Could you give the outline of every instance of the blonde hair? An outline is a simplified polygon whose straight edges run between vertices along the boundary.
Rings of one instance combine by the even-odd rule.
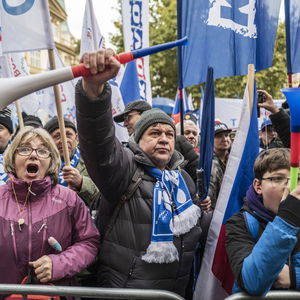
[[[11,144],[7,148],[4,153],[4,168],[5,172],[10,173],[16,175],[15,162],[15,158],[16,150],[22,143],[29,142],[35,138],[39,138],[45,146],[50,152],[50,164],[46,174],[50,176],[54,185],[58,183],[58,176],[60,168],[60,156],[56,146],[54,143],[52,138],[48,132],[42,128],[34,128],[30,126],[26,126],[18,132]]]

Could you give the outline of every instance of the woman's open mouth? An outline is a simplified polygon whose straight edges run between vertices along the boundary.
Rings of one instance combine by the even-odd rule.
[[[35,175],[39,170],[39,169],[38,165],[34,164],[28,164],[26,168],[27,172],[32,175]]]

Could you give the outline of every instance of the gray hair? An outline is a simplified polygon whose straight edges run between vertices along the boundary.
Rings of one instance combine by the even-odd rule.
[[[199,134],[199,129],[198,127],[193,121],[189,120],[184,120],[184,125],[190,125],[195,126],[197,130],[197,134]],[[179,121],[176,125],[176,134],[179,135],[181,134],[181,125]]]
[[[39,138],[50,152],[51,153],[50,157],[51,159],[50,163],[49,168],[46,174],[50,176],[54,184],[58,184],[58,176],[60,168],[60,156],[56,146],[54,143],[52,138],[49,133],[45,130],[41,128],[34,128],[30,126],[26,126],[18,132],[11,144],[9,145],[4,153],[4,168],[5,172],[10,173],[16,175],[15,160],[16,149],[23,143],[27,141],[29,142],[35,138]]]

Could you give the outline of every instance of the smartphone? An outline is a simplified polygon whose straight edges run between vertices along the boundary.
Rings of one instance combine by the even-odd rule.
[[[263,92],[258,92],[257,95],[257,103],[261,103],[265,102],[265,96]]]

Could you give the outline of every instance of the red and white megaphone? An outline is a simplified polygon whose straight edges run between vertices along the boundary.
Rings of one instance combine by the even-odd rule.
[[[83,64],[78,64],[80,65],[53,70],[43,73],[21,77],[11,78],[0,78],[0,111],[16,100],[36,91],[67,81],[71,80],[77,77],[90,75],[90,71],[83,66]],[[182,46],[187,44],[187,37],[182,38],[182,39],[175,41],[146,48],[122,53],[115,56],[118,61],[123,64],[133,60],[139,58],[162,51],[178,46]]]
[[[0,110],[4,109],[7,106],[16,100],[36,91],[67,81],[68,81],[80,76],[89,76],[91,72],[82,65],[84,64],[80,64],[72,67],[67,67],[49,71],[44,73],[36,74],[27,76],[6,78],[0,78]]]

